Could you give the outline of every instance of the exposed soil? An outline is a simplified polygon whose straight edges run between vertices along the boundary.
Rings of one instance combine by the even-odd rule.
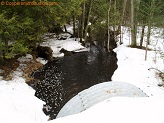
[[[25,81],[28,82],[32,80],[34,78],[31,78],[30,74],[31,75],[33,71],[35,71],[44,65],[42,65],[42,64],[34,59],[32,59],[29,61],[25,61],[21,63],[17,60],[17,59],[21,56],[10,59],[6,60],[4,65],[2,66],[1,64],[0,69],[3,71],[0,74],[1,77],[2,75],[3,79],[3,80],[10,81],[8,80],[12,80],[13,76],[13,72],[17,70],[17,68],[19,68],[21,69],[23,73],[22,76],[23,77],[27,80]],[[22,65],[25,66],[20,68],[20,64],[24,64]]]
[[[2,73],[0,73],[0,76],[2,76],[4,80],[8,80],[7,81],[12,79],[12,73],[18,68],[20,63],[19,62],[17,59],[18,58],[14,58],[6,60],[3,66],[1,64],[0,68],[2,71]]]

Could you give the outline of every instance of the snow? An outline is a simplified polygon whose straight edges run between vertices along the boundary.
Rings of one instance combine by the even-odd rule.
[[[163,108],[164,99],[162,98],[145,97],[139,98],[118,97],[116,97],[104,101],[92,107],[85,111],[78,114],[68,116],[63,118],[59,118],[53,121],[50,121],[50,123],[83,123],[87,122],[96,123],[163,123],[164,121],[163,113],[164,107]]]
[[[43,43],[42,45],[45,46],[50,46],[53,51],[53,57],[63,57],[64,55],[64,53],[60,53],[59,51],[63,48],[68,51],[76,51],[74,52],[88,51],[88,49],[81,45],[81,43],[77,41],[75,41],[79,39],[71,38],[67,38],[67,40],[56,40],[56,38],[50,38],[52,39],[48,39],[48,41]]]
[[[148,54],[149,57],[147,62],[144,59],[145,51],[143,50],[138,49],[134,49],[127,47],[124,46],[126,45],[123,45],[119,47],[116,52],[117,52],[118,60],[118,69],[117,69],[112,77],[113,82],[114,81],[118,81],[127,82],[137,86],[138,87],[140,87],[143,91],[147,93],[148,96],[155,96],[164,97],[164,89],[157,86],[158,83],[159,85],[159,79],[155,77],[155,71],[151,70],[148,69],[153,67],[158,66],[150,59],[152,54],[154,53],[150,51]],[[160,64],[159,66],[161,67],[164,65]],[[160,63],[159,61],[158,63]]]
[[[124,97],[148,97],[144,92],[135,86],[128,83],[120,82],[112,81],[114,82],[106,82],[98,84],[95,85],[87,89],[86,89],[79,93],[75,96],[69,101],[65,104],[59,113],[58,112],[57,118],[66,116],[74,114],[79,113],[86,110],[87,109],[100,102],[110,98],[113,97],[123,96]],[[75,107],[77,108],[74,108]]]
[[[150,97],[111,97],[104,101],[100,102],[80,113],[56,119],[51,121],[47,121],[48,117],[43,114],[42,110],[43,102],[34,96],[34,90],[26,84],[24,79],[21,77],[22,73],[20,68],[15,72],[13,80],[9,81],[4,81],[0,76],[0,122],[3,123],[66,123],[81,123],[88,122],[101,123],[99,122],[108,123],[157,123],[164,123],[163,111],[164,111],[164,87],[158,87],[158,84],[162,82],[155,74],[156,71],[152,69],[149,70],[149,68],[157,68],[164,71],[164,61],[159,57],[159,53],[155,54],[156,51],[148,51],[148,58],[146,62],[144,59],[145,51],[140,49],[130,48],[128,45],[130,41],[129,34],[126,32],[124,36],[123,44],[114,49],[117,54],[118,62],[118,68],[115,72],[112,78],[113,81],[125,82],[135,86],[141,89],[145,93]],[[59,53],[60,49],[63,48],[69,51],[78,51],[82,49],[87,51],[79,42],[71,38],[66,39],[68,40],[60,40],[48,39],[48,41],[42,45],[49,45],[54,50],[53,55],[58,57],[64,55]],[[163,37],[160,37],[157,35],[151,37],[152,42],[158,39],[158,44],[154,43],[148,47],[154,48],[156,44],[158,48],[153,50],[163,50]],[[28,55],[24,58],[18,60],[30,59],[32,57]],[[154,29],[155,31],[159,31],[161,29]]]
[[[113,82],[114,81],[118,81],[127,82],[136,86],[140,88],[149,96],[151,96],[164,97],[164,88],[161,88],[157,86],[158,84],[162,82],[156,75],[154,70],[148,70],[151,68],[156,68],[160,70],[164,70],[164,62],[160,57],[156,57],[156,55],[159,55],[158,52],[153,51],[148,51],[148,57],[146,62],[145,59],[145,50],[144,50],[133,48],[128,47],[129,43],[129,37],[128,33],[125,33],[123,38],[124,44],[116,48],[115,51],[117,53],[118,61],[118,69],[117,69],[112,77]],[[162,37],[156,36],[151,36],[152,42],[154,45],[154,40],[158,40],[157,47],[161,49],[164,49],[163,45],[161,45],[163,42],[164,41]]]
[[[15,122],[19,123],[23,122],[28,123],[34,122],[36,121],[42,123],[40,122],[46,121],[44,120],[48,118],[43,114],[42,110],[43,102],[35,97],[34,96],[34,90],[26,84],[25,85],[24,79],[20,78],[16,78],[16,79],[7,82],[5,81],[0,81],[0,100],[1,98],[0,105],[0,122],[3,123],[10,123]]]

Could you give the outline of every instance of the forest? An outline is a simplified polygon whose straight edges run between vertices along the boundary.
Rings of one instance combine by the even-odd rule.
[[[152,28],[157,27],[163,29],[162,35],[164,35],[164,4],[163,0],[43,0],[21,0],[21,2],[16,0],[10,0],[10,2],[6,1],[1,1],[0,6],[0,64],[3,65],[7,59],[13,58],[18,55],[22,55],[27,53],[31,53],[38,45],[44,41],[42,37],[46,33],[50,32],[56,33],[56,36],[62,32],[67,32],[67,28],[66,25],[69,24],[73,26],[73,32],[72,37],[77,37],[84,45],[89,42],[95,41],[101,41],[110,51],[110,45],[111,33],[113,32],[114,39],[120,33],[119,43],[122,44],[121,31],[121,26],[129,27],[129,31],[131,32],[131,40],[130,46],[134,47],[143,48],[143,42],[145,41],[147,45],[146,44],[145,50],[149,44],[151,40],[149,35],[153,35],[151,31]],[[136,39],[137,33],[141,33],[140,44],[137,44]],[[138,32],[137,28],[142,27],[142,32]],[[143,39],[144,35],[148,35],[146,40]],[[38,4],[30,4],[33,2]],[[149,31],[145,31],[146,28]],[[163,53],[160,54],[163,56]]]

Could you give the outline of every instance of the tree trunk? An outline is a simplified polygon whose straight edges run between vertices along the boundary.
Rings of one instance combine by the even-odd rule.
[[[131,46],[136,46],[137,45],[136,40],[136,29],[135,22],[134,19],[135,21],[134,16],[135,18],[134,13],[134,9],[135,11],[134,6],[134,0],[131,0],[131,39],[132,43],[131,41]]]
[[[109,2],[108,15],[108,22],[107,27],[108,25],[107,30],[108,30],[108,34],[107,47],[109,53],[110,51],[110,32],[109,28],[110,24],[109,26],[109,19],[111,18],[109,18],[111,7],[111,0]]]
[[[142,28],[141,36],[140,41],[140,48],[142,48],[143,42],[145,31],[145,25],[143,25]]]
[[[65,24],[64,27],[65,32],[67,32],[67,29]]]
[[[151,31],[152,21],[154,10],[154,0],[152,0],[150,9],[151,9],[149,16],[150,17],[148,21],[148,25],[147,38],[147,42],[149,46],[150,43],[150,39]]]
[[[85,3],[84,1],[83,6],[81,18],[81,26],[80,30],[81,28],[80,35],[80,42],[83,43],[85,43],[83,41],[84,33],[83,35],[84,30],[84,26],[85,16]]]
[[[148,22],[148,26],[147,39],[146,45],[145,58],[145,62],[147,59],[147,55],[148,45],[150,44],[150,40],[151,30],[152,22],[154,11],[155,4],[155,0],[152,0],[150,10],[151,10],[149,15],[150,17]]]
[[[151,22],[149,20],[148,27],[147,36],[147,40],[148,46],[150,44],[150,40],[151,30]]]
[[[116,36],[115,31],[116,33],[116,27],[118,31],[117,25],[114,23],[113,26],[114,35],[112,36],[114,36],[114,40],[116,40]],[[117,13],[117,8],[116,10],[117,6],[116,0],[114,0],[114,13]]]
[[[73,10],[73,17],[72,15],[73,23],[73,37],[75,37],[76,33],[76,26],[75,28],[76,24],[76,18]]]
[[[77,35],[78,42],[79,40],[80,42],[79,38],[80,40],[80,32],[81,28],[80,30],[81,26],[81,23],[79,18],[78,24]]]
[[[91,12],[93,1],[94,0],[90,0],[89,7],[87,15],[87,16],[86,20],[87,18],[86,23],[85,32],[84,30],[85,34],[84,35],[84,40],[86,44],[87,38],[88,27],[89,21],[89,17]]]
[[[122,33],[121,26],[124,25],[124,17],[126,8],[127,0],[124,0],[123,6],[123,10],[121,19],[120,24],[120,44],[124,43],[122,41],[123,36]]]

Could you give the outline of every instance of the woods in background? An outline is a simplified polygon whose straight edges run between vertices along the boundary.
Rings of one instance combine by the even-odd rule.
[[[150,42],[151,28],[156,27],[164,28],[164,4],[162,0],[100,0],[49,0],[46,2],[56,2],[57,4],[49,6],[45,5],[40,6],[20,5],[13,6],[0,4],[0,64],[4,63],[6,59],[14,57],[16,55],[20,55],[32,52],[32,48],[34,48],[43,41],[42,37],[45,33],[49,32],[53,32],[58,33],[58,29],[59,30],[65,27],[65,31],[67,31],[65,24],[69,24],[73,25],[73,32],[72,36],[75,37],[80,38],[80,41],[84,43],[90,42],[95,40],[100,41],[109,49],[110,45],[111,33],[114,32],[114,39],[118,34],[122,34],[121,30],[121,26],[125,26],[130,27],[131,31],[131,45],[134,47],[138,45],[142,48],[143,42],[143,37],[145,34],[145,27],[149,28],[148,29],[147,34],[147,46]],[[141,37],[140,44],[136,44],[137,27],[142,27]],[[122,43],[122,39],[120,37],[120,43]],[[15,0],[10,1],[14,2]]]

